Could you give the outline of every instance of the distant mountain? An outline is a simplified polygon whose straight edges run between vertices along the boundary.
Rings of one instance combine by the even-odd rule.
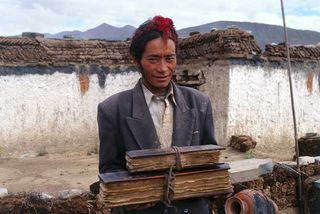
[[[193,27],[190,27],[178,30],[179,37],[187,37],[190,32],[199,32],[203,33],[205,32],[209,32],[213,29],[222,29],[232,27],[236,27],[242,30],[250,32],[254,37],[261,49],[262,48],[263,50],[266,44],[284,42],[284,32],[282,26],[265,24],[259,23],[243,22],[223,21],[217,21],[219,22],[214,22],[206,24]],[[307,30],[300,30],[288,28],[288,34],[289,44],[294,45],[314,45],[320,43],[320,32],[313,31]]]
[[[79,31],[66,31],[55,34],[45,34],[46,39],[47,38],[60,38],[60,39],[66,36],[78,39],[97,39],[118,40],[124,40],[132,36],[132,35],[136,28],[132,26],[128,25],[119,28],[105,23],[102,24],[96,27],[83,32]]]
[[[125,26],[120,28],[109,25],[105,23],[102,24],[95,28],[85,31],[84,34],[86,38],[100,38],[114,40],[123,40],[129,37],[131,37],[136,28],[132,26],[128,25]]]
[[[75,30],[77,31],[65,31],[55,34],[45,34],[45,37],[48,38],[56,38],[61,39],[65,36],[69,36],[75,38],[84,39],[83,35],[82,37],[83,32],[79,31]]]
[[[253,35],[259,46],[260,46],[263,50],[266,44],[275,43],[279,43],[284,41],[284,34],[282,26],[265,24],[259,23],[243,22],[225,21],[219,21],[192,27],[184,28],[177,31],[180,38],[181,37],[188,37],[190,32],[198,32],[202,33],[209,32],[213,29],[223,29],[231,27],[236,27],[249,32]],[[45,38],[63,38],[65,35],[71,37],[81,39],[97,39],[120,40],[124,40],[131,37],[133,33],[136,28],[132,26],[128,25],[119,28],[105,23],[104,23],[96,27],[83,32],[79,31],[66,31],[55,34],[45,34]],[[313,31],[307,30],[300,30],[288,28],[289,43],[293,45],[314,45],[320,43],[320,32]]]

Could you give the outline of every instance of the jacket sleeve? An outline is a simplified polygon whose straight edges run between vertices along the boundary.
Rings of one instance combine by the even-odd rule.
[[[212,108],[211,103],[209,98],[207,98],[208,100],[207,108],[205,116],[204,126],[203,131],[203,137],[202,144],[212,144],[217,145],[217,140],[216,142],[215,135],[214,126]]]
[[[114,112],[110,109],[108,109],[109,105],[102,105],[101,102],[98,106],[98,112],[97,116],[99,135],[100,144],[99,153],[99,172],[102,173],[122,170],[125,169],[125,161],[124,157],[125,157],[123,149],[122,149],[117,135],[118,125]]]

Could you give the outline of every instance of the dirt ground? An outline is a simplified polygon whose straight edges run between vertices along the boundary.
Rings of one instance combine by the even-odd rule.
[[[46,192],[56,196],[59,191],[70,189],[79,189],[89,191],[89,185],[98,180],[98,155],[96,154],[87,155],[86,152],[74,152],[76,153],[54,154],[48,154],[44,156],[17,158],[0,158],[0,187],[7,188],[9,192]]]
[[[60,191],[74,189],[79,189],[85,191],[89,191],[89,185],[98,180],[98,155],[94,154],[88,155],[86,151],[85,152],[62,153],[48,154],[42,156],[14,158],[0,158],[0,187],[7,188],[9,192],[13,193],[24,192],[44,192],[54,196],[58,196]],[[240,159],[247,158],[248,154],[241,153],[230,149],[228,149],[221,154],[221,161],[226,162]],[[297,213],[296,209],[289,208],[280,212],[284,214]],[[257,156],[262,158],[262,156]]]
[[[78,151],[80,152],[66,153],[50,153],[43,156],[12,158],[0,158],[0,187],[6,188],[11,192],[47,192],[53,195],[57,195],[59,191],[70,189],[80,189],[85,191],[89,191],[89,185],[98,180],[98,155],[94,154],[88,155],[86,151]],[[244,158],[246,154],[229,149],[221,154],[221,161],[226,162]]]
[[[0,156],[0,187],[5,187],[11,192],[28,192],[32,191],[39,192],[47,192],[55,195],[60,191],[68,189],[80,189],[85,191],[89,191],[89,185],[98,180],[98,155],[94,153],[88,153],[88,150],[84,148],[79,148],[77,152],[73,149],[64,150],[64,152],[53,149],[41,156],[39,154],[29,155],[23,155],[18,158],[2,157]],[[253,153],[243,153],[233,149],[230,147],[226,147],[226,150],[223,150],[220,156],[220,162],[226,162],[254,157],[259,158],[271,158],[275,161],[282,159],[285,160],[293,156],[287,152],[284,154],[275,154],[262,150],[257,150]]]

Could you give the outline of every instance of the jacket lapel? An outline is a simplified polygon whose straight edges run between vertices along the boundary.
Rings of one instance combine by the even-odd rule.
[[[155,129],[152,118],[145,100],[143,92],[139,81],[134,88],[132,92],[133,99],[132,108],[132,117],[128,117],[126,118],[128,126],[132,133],[136,141],[142,150],[143,149],[160,148],[160,144]]]
[[[173,137],[173,141],[172,145],[175,146],[189,146],[191,143],[195,120],[195,113],[194,109],[190,109],[186,103],[186,102],[182,93],[178,87],[173,83],[174,93],[174,95],[177,105],[175,109],[174,116]]]

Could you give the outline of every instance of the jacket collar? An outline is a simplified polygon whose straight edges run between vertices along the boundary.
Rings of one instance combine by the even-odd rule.
[[[159,142],[154,124],[146,102],[141,84],[138,82],[135,86],[132,91],[133,102],[132,105],[132,117],[127,117],[127,123],[136,141],[139,145],[141,149],[161,148]],[[189,108],[180,89],[172,81],[172,85],[176,103],[176,107],[174,111],[173,138],[173,146],[188,146],[191,142],[195,119],[195,112]]]

